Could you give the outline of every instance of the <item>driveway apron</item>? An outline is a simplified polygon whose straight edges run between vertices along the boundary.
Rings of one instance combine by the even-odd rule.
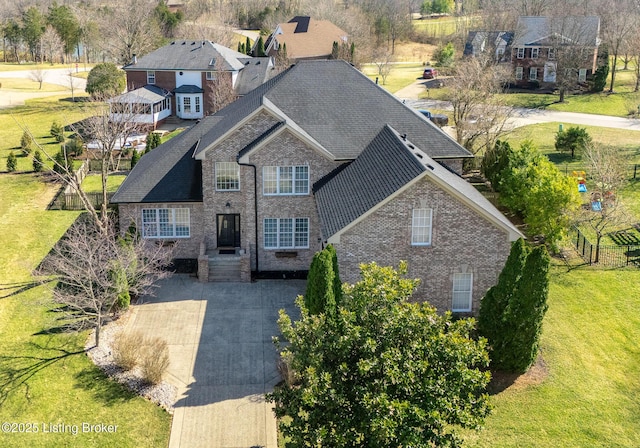
[[[305,282],[298,280],[263,280],[251,283],[200,283],[187,275],[176,275],[160,284],[155,297],[145,298],[145,303],[136,306],[127,325],[129,331],[139,330],[145,335],[159,336],[167,341],[170,351],[170,366],[165,379],[178,388],[178,399],[175,405],[169,448],[224,448],[277,447],[276,423],[271,404],[263,398],[280,380],[276,365],[276,352],[271,338],[279,333],[277,322],[279,309],[286,309],[291,316],[298,316],[294,304],[296,296],[304,292]]]

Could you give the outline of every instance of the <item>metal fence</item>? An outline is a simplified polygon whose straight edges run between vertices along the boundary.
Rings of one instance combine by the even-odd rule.
[[[597,245],[590,242],[578,228],[574,228],[575,236],[575,248],[588,265],[596,264],[600,266],[613,267],[620,267],[631,266],[640,267],[640,245]]]

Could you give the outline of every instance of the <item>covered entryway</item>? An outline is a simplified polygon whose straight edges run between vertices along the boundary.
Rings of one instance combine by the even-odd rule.
[[[236,248],[240,247],[240,214],[217,214],[217,248]]]

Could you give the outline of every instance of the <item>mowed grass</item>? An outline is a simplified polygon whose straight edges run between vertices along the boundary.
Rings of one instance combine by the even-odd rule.
[[[102,190],[102,180],[101,175],[97,174],[90,174],[83,179],[82,186],[83,191],[90,193],[100,193]],[[109,175],[107,179],[107,192],[115,192],[122,183],[126,177],[126,175]]]
[[[637,343],[640,333],[640,274],[640,270],[594,270],[586,268],[571,269],[558,265],[552,269],[548,311],[544,323],[541,341],[541,355],[545,366],[538,378],[524,379],[492,397],[495,410],[487,419],[485,429],[478,433],[470,433],[467,438],[469,447],[567,447],[636,447],[640,445],[640,403],[637,399],[640,389],[640,354]]]
[[[39,88],[39,83],[30,79],[18,78],[0,78],[0,94],[6,95],[10,95],[11,91],[20,92],[62,92],[68,90],[64,87],[56,84],[51,84],[46,82],[46,74],[45,76],[45,80],[42,84],[42,88]]]
[[[383,83],[382,76],[378,74],[378,67],[374,64],[367,64],[362,67],[362,72],[371,79],[375,81],[378,77],[378,82],[383,88],[392,93],[394,93],[421,78],[424,70],[424,65],[420,63],[392,63],[390,72],[386,79],[386,83]]]
[[[464,16],[442,16],[444,17],[432,18],[427,18],[412,21],[413,28],[415,32],[423,33],[430,37],[441,38],[454,35],[457,32],[461,30],[468,30],[480,24],[480,18]]]
[[[30,62],[26,63],[19,64],[15,63],[0,63],[0,72],[11,71],[30,71],[39,69],[44,71],[54,69],[71,69],[75,70],[76,64],[58,64],[60,63],[52,64],[46,63],[42,64],[38,64]],[[80,70],[86,69],[90,69],[95,64],[89,64],[79,63],[78,66]]]
[[[586,163],[579,157],[572,159],[569,152],[558,152],[555,148],[555,136],[558,131],[560,123],[552,122],[521,127],[514,129],[502,139],[507,141],[514,147],[518,147],[524,140],[531,140],[537,148],[543,152],[551,161],[555,163],[562,172],[570,174],[575,170],[586,170]],[[621,155],[628,164],[629,169],[628,176],[632,177],[634,165],[640,163],[640,131],[634,131],[594,126],[584,126],[563,124],[565,130],[569,127],[584,127],[595,142],[607,145],[613,145],[619,149]],[[640,177],[640,168],[638,173]]]
[[[13,175],[0,173],[0,225],[3,231],[0,235],[0,364],[0,422],[27,423],[38,429],[38,433],[0,433],[0,445],[8,447],[162,447],[168,444],[171,417],[165,411],[108,379],[97,369],[83,352],[86,333],[77,334],[54,331],[59,324],[50,304],[51,294],[48,287],[33,285],[31,273],[79,214],[75,212],[46,211],[45,207],[52,197],[55,187],[41,182],[31,174]],[[49,424],[76,425],[81,429],[78,435],[43,433]],[[82,423],[113,425],[117,427],[114,433],[81,432]]]
[[[11,150],[18,158],[18,171],[31,171],[33,164],[33,154],[25,156],[20,149],[20,141],[23,134],[23,128],[28,128],[39,144],[49,153],[53,155],[59,150],[59,145],[50,134],[50,129],[54,120],[66,126],[90,115],[90,109],[85,102],[71,102],[68,95],[63,95],[29,100],[22,106],[4,109],[0,109],[0,172],[6,171],[6,160]]]

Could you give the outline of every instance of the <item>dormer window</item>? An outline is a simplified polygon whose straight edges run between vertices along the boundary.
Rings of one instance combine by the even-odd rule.
[[[147,84],[154,85],[156,82],[156,78],[155,71],[147,71]]]

